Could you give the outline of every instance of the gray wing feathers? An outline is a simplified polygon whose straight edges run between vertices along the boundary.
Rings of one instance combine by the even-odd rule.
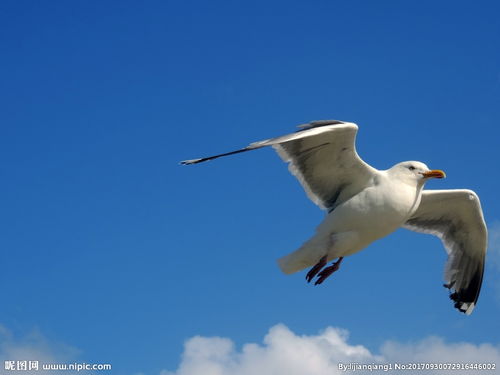
[[[298,126],[301,129],[294,133],[253,143],[244,148],[226,153],[197,159],[185,160],[180,164],[194,164],[215,159],[220,157],[248,151],[268,146],[272,146],[284,161],[289,163],[289,170],[299,181],[312,201],[322,208],[331,210],[366,187],[376,170],[360,159],[355,149],[355,139],[358,128],[356,124],[332,120],[322,120]]]
[[[296,134],[304,133],[302,137],[294,137],[294,139],[273,143],[273,147],[284,161],[289,163],[289,170],[298,179],[310,199],[322,208],[331,210],[366,187],[376,170],[359,158],[355,148],[355,139],[358,127],[353,123],[325,124],[320,122],[315,127],[311,124],[309,128],[303,126],[306,130]]]
[[[314,135],[323,132],[320,130],[308,131],[311,129],[330,125],[347,124],[337,120],[321,120],[319,121],[315,121],[305,124],[299,125],[300,130],[295,133],[252,143],[246,147],[233,151],[202,158],[184,160],[180,162],[180,164],[187,165],[195,164],[216,159],[222,157],[253,150],[283,142],[292,141],[296,139]],[[357,126],[353,124],[357,128]]]
[[[422,194],[422,200],[416,213],[405,223],[404,227],[408,229],[437,236],[441,239],[448,254],[448,260],[446,264],[444,276],[446,281],[445,286],[454,292],[449,296],[455,303],[455,307],[461,311],[470,314],[477,303],[482,283],[485,256],[487,247],[487,231],[478,197],[472,190],[424,190]]]

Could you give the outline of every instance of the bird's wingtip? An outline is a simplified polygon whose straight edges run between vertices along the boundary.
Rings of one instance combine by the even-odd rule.
[[[459,295],[457,292],[455,292],[449,295],[450,299],[455,302],[454,305],[455,308],[466,315],[471,315],[474,310],[475,306],[475,302],[465,302],[460,300]],[[447,287],[447,285],[444,286]]]
[[[179,162],[180,165],[189,165],[198,163],[203,160],[199,158],[198,159],[194,159],[184,160]]]
[[[475,307],[475,305],[473,302],[467,309],[465,312],[466,315],[471,315]]]

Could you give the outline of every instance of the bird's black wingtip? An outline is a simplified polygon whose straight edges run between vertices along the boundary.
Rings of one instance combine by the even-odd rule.
[[[454,306],[458,311],[467,315],[470,315],[473,311],[475,307],[475,303],[473,302],[466,302],[460,301],[458,293],[454,293],[450,294],[450,299],[454,302]]]
[[[189,165],[196,164],[204,160],[200,159],[191,159],[189,160],[184,160],[179,162],[179,165]]]
[[[484,268],[484,264],[481,264],[473,273],[469,282],[464,286],[456,286],[456,280],[453,280],[444,286],[450,290],[449,298],[454,302],[454,307],[469,316],[475,308],[479,297],[483,278]]]

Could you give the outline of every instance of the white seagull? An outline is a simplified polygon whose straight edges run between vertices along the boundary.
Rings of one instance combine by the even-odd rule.
[[[344,257],[359,252],[370,244],[402,227],[415,231],[435,235],[441,239],[448,255],[444,276],[446,288],[450,289],[450,297],[459,311],[469,314],[473,311],[478,299],[482,282],[487,242],[487,230],[478,196],[472,190],[423,190],[424,184],[431,178],[445,178],[445,173],[440,170],[430,170],[425,164],[415,161],[400,162],[387,170],[377,170],[363,161],[358,155],[355,148],[355,139],[358,128],[357,124],[333,120],[322,120],[300,125],[300,130],[291,134],[252,143],[246,147],[235,151],[203,158],[181,161],[186,165],[199,163],[221,157],[269,146],[273,147],[284,161],[289,163],[289,170],[299,181],[312,201],[328,213],[317,229],[315,235],[294,252],[279,259],[278,264],[286,275],[311,267],[306,276],[308,283],[316,276],[315,284],[320,284],[338,268]],[[328,267],[326,262],[336,259],[338,260]]]

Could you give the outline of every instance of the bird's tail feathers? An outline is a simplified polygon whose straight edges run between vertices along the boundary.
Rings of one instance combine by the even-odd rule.
[[[324,256],[328,249],[325,242],[325,239],[316,237],[312,237],[298,249],[287,255],[278,259],[277,262],[282,272],[286,274],[291,274],[312,266],[316,264],[322,256]]]

